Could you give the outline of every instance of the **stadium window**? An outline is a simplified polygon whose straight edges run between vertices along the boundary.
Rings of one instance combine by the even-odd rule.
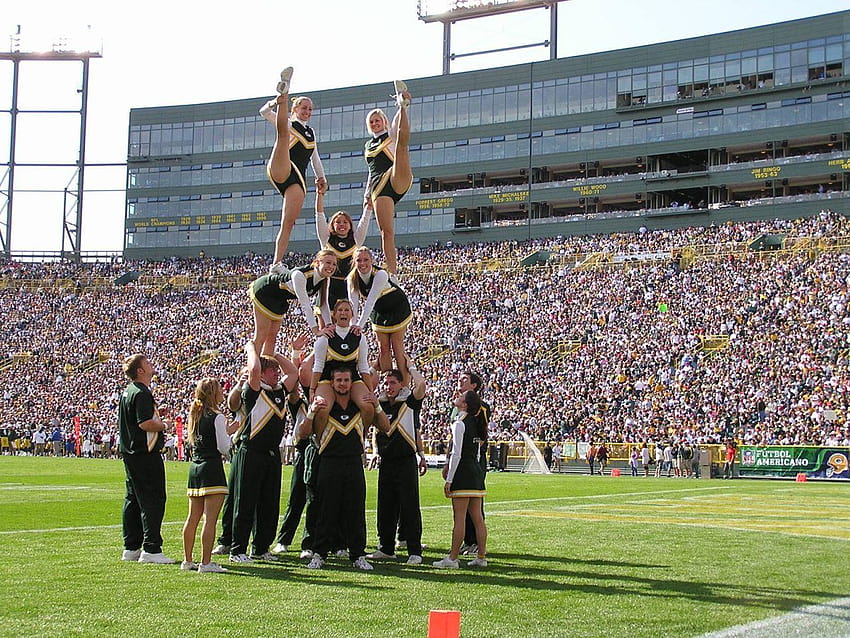
[[[764,110],[768,107],[766,107],[766,103],[757,103],[759,104],[755,104],[751,105],[751,110],[753,111]]]

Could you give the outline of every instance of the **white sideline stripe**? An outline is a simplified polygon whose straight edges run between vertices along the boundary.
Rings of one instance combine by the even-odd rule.
[[[666,490],[613,494],[555,497],[509,501],[488,501],[488,507],[493,508],[499,505],[509,505],[525,503],[558,501],[578,499],[596,499],[620,496],[633,496],[663,494],[724,489],[730,489],[724,486],[716,487],[692,488],[677,490]],[[93,531],[104,529],[120,529],[122,524],[114,524],[110,525],[86,526],[16,530],[0,531],[0,536],[6,535]],[[439,505],[423,506],[419,509],[428,510],[450,508],[450,503]],[[169,521],[161,523],[163,526],[174,525],[183,525],[183,521]],[[375,513],[375,509],[367,509],[367,513]]]
[[[699,638],[773,638],[815,636],[819,638],[845,638],[850,635],[850,597],[822,603],[806,606],[778,616],[705,634]]]

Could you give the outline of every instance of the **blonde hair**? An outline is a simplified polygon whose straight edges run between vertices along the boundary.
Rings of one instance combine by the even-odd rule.
[[[189,410],[187,429],[187,438],[190,444],[194,444],[197,434],[198,425],[203,414],[210,412],[218,413],[216,399],[217,395],[221,390],[221,385],[217,379],[211,377],[207,377],[202,379],[197,383],[194,394],[194,399]]]
[[[364,246],[360,246],[354,251],[351,262],[351,268],[347,276],[348,281],[353,287],[357,274],[357,257],[362,253],[368,253],[374,265],[374,255],[368,247]]]
[[[347,212],[343,210],[339,210],[333,215],[331,217],[328,222],[328,228],[331,235],[333,235],[333,226],[335,221],[340,217],[344,217],[348,221],[350,228],[349,232],[353,232],[354,228],[353,221],[351,217]]]
[[[311,264],[315,267],[324,257],[329,255],[334,257],[338,261],[338,256],[333,250],[329,249],[320,249],[316,254]]]
[[[383,119],[384,127],[388,132],[390,128],[390,122],[383,110],[379,108],[375,108],[368,113],[366,119],[366,131],[367,135],[373,135],[373,134],[369,126],[369,123],[373,115],[378,114]]]
[[[298,97],[291,98],[291,105],[290,114],[294,113],[296,108],[305,100],[310,101],[312,105],[312,99],[306,96],[296,96]]]

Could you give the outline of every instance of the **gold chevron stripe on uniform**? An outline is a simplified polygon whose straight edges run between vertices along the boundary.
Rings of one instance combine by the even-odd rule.
[[[415,434],[412,435],[404,426],[403,418],[410,412],[410,408],[406,403],[401,406],[396,417],[391,423],[391,428],[386,434],[388,436],[392,435],[394,431],[398,430],[401,435],[414,450],[416,450]]]
[[[386,152],[389,158],[394,161],[394,156],[389,149],[389,147],[393,142],[392,138],[388,136],[383,142],[376,147],[370,150],[365,150],[365,155],[367,158],[376,156],[382,152]]]
[[[251,429],[248,439],[253,439],[266,426],[273,416],[277,416],[278,418],[285,419],[286,411],[286,407],[278,408],[273,401],[266,393],[261,391],[260,397],[265,405],[256,404],[252,410],[251,414],[252,418]],[[258,407],[261,408],[267,408],[258,415]],[[254,418],[258,416],[261,418]]]
[[[363,438],[363,428],[362,419],[359,411],[350,421],[348,425],[344,425],[332,417],[329,417],[327,424],[322,434],[319,449],[320,454],[326,447],[335,433],[339,432],[342,436],[350,433],[352,429],[355,429],[359,435],[362,444]]]
[[[292,127],[290,127],[290,141],[289,146],[290,150],[296,143],[299,143],[307,149],[314,149],[316,146],[316,142],[307,140],[302,134]]]
[[[329,360],[341,362],[349,362],[357,359],[358,355],[358,349],[348,355],[343,355],[337,352],[329,347],[327,351],[327,355],[326,360]]]
[[[158,432],[146,432],[146,444],[149,452],[153,452],[156,445]]]

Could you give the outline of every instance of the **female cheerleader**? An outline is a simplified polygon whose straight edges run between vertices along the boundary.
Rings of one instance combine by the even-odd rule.
[[[197,383],[194,400],[189,411],[188,420],[188,440],[192,447],[192,462],[189,469],[188,483],[189,513],[183,528],[184,559],[180,567],[184,570],[198,569],[199,573],[224,573],[226,569],[211,561],[211,555],[215,541],[215,528],[217,519],[228,490],[221,456],[228,453],[231,444],[225,416],[217,410],[223,399],[223,391],[218,379],[205,378]],[[201,535],[202,549],[201,563],[197,564],[192,560],[196,532],[202,515],[204,519]]]
[[[327,291],[329,278],[336,272],[337,260],[336,256],[331,250],[320,250],[310,265],[278,273],[264,275],[253,281],[249,288],[249,295],[252,301],[255,327],[253,340],[258,350],[263,354],[274,355],[277,335],[280,329],[283,317],[293,299],[297,299],[300,304],[306,320],[313,334],[317,336],[332,331],[332,327],[324,328],[320,327],[310,297],[318,297],[322,316],[326,325],[330,322],[330,311],[327,304]]]
[[[371,204],[364,206],[363,211],[356,229],[351,218],[347,212],[341,210],[334,214],[328,221],[325,215],[321,196],[317,194],[316,203],[315,218],[317,234],[321,247],[332,251],[336,254],[338,261],[337,271],[331,279],[329,285],[329,307],[333,308],[338,299],[348,299],[346,283],[346,278],[352,267],[352,255],[357,248],[363,245],[367,234],[372,212]]]
[[[413,183],[413,178],[408,147],[410,138],[410,127],[407,111],[410,104],[411,96],[404,81],[395,80],[396,101],[399,108],[391,124],[382,109],[373,109],[367,116],[367,133],[372,136],[365,146],[365,157],[369,172],[367,190],[365,200],[372,203],[381,235],[382,249],[387,269],[393,274],[397,274],[397,258],[394,234],[394,206],[404,195]]]
[[[334,402],[334,393],[331,383],[334,371],[343,368],[350,370],[352,382],[350,393],[352,401],[360,408],[364,428],[368,428],[372,423],[375,413],[374,403],[366,400],[373,395],[374,386],[368,356],[368,341],[358,328],[351,326],[353,312],[351,303],[346,299],[341,299],[336,302],[331,316],[333,323],[330,334],[320,336],[314,344],[313,359],[313,373],[310,388],[310,399],[321,396],[330,407]]]
[[[385,372],[393,369],[392,361],[394,357],[398,368],[404,374],[403,385],[409,384],[408,358],[404,349],[404,337],[406,329],[412,319],[412,313],[409,301],[405,293],[388,271],[374,265],[372,253],[367,247],[359,247],[354,254],[354,267],[348,277],[348,294],[355,317],[359,317],[356,324],[361,330],[370,319],[379,344],[379,369]],[[360,313],[359,302],[361,298],[366,298]]]
[[[262,116],[275,125],[277,136],[267,168],[269,178],[283,197],[282,218],[281,227],[276,238],[274,259],[269,272],[280,274],[287,269],[281,262],[286,252],[290,235],[304,202],[306,191],[306,171],[308,162],[312,165],[316,180],[317,192],[326,192],[327,186],[324,171],[316,146],[316,138],[313,130],[307,123],[312,115],[313,104],[309,97],[303,96],[293,98],[290,113],[286,113],[290,80],[293,72],[292,66],[281,71],[281,80],[277,86],[278,96],[265,105],[260,112]]]
[[[486,552],[487,528],[482,513],[482,499],[486,495],[485,482],[485,473],[479,462],[479,452],[481,445],[486,445],[487,435],[487,422],[476,416],[481,406],[481,402],[476,392],[470,390],[458,396],[455,403],[459,411],[458,418],[453,424],[452,447],[447,464],[442,470],[445,479],[444,492],[446,497],[452,499],[453,519],[453,528],[450,554],[432,565],[439,568],[458,568],[460,547],[464,539],[467,511],[470,515],[476,532],[478,547],[477,557],[468,563],[469,567],[487,567]]]

